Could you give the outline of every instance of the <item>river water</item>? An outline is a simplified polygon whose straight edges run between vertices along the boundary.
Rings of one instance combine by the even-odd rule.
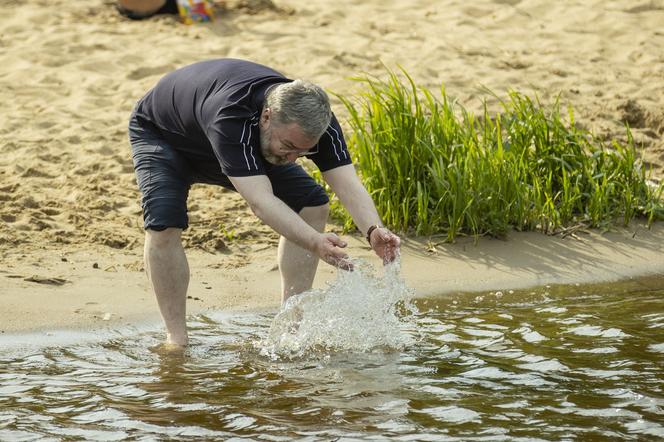
[[[18,338],[8,336],[0,345],[0,440],[340,440],[466,441],[521,440],[662,440],[664,436],[664,278],[656,278],[599,286],[545,287],[531,290],[460,294],[408,301],[408,291],[395,270],[383,277],[360,271],[340,277],[328,287],[303,296],[282,312],[210,313],[189,319],[191,344],[185,351],[173,351],[159,345],[164,333],[155,329],[125,329],[56,345],[45,342],[11,346]]]

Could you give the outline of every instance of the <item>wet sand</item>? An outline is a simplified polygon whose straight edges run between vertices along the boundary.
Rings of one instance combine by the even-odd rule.
[[[664,275],[664,226],[660,223],[650,229],[634,224],[630,228],[602,234],[596,232],[580,233],[574,238],[551,237],[536,233],[514,233],[506,240],[480,239],[478,243],[468,237],[453,244],[438,244],[425,238],[406,239],[402,250],[401,269],[404,280],[415,296],[430,296],[464,292],[486,293],[554,284],[580,284],[622,280],[648,275]],[[62,252],[44,249],[15,260],[15,254],[10,255],[10,263],[0,272],[2,308],[0,331],[7,333],[27,331],[47,331],[67,329],[113,328],[119,325],[135,325],[159,321],[157,306],[141,267],[139,250],[116,250],[92,245],[89,249]],[[227,256],[194,249],[188,251],[192,272],[187,311],[194,314],[212,310],[278,310],[280,299],[275,246],[262,248],[252,243],[246,251],[252,258],[240,266]],[[354,257],[368,261],[380,272],[381,264],[360,238],[350,236],[349,247]],[[314,287],[323,287],[337,275],[334,268],[321,263]]]

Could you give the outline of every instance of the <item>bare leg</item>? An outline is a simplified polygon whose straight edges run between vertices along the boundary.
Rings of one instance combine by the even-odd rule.
[[[118,0],[118,4],[122,7],[131,11],[134,12],[148,15],[156,12],[163,7],[167,0]]]
[[[181,229],[169,228],[162,231],[146,230],[144,254],[146,272],[156,296],[160,311],[166,326],[167,336],[167,343],[183,346],[187,345],[188,341],[186,326],[186,296],[189,280],[189,268],[181,241]]]
[[[278,249],[278,262],[281,275],[282,289],[282,303],[286,301],[290,296],[309,290],[312,286],[319,260],[318,256],[307,250],[302,248],[281,236]],[[320,232],[324,231],[329,211],[329,204],[319,206],[302,208],[299,214],[307,223]]]

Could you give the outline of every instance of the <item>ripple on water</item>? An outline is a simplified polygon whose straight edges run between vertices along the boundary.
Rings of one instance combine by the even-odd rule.
[[[547,338],[536,331],[527,326],[526,326],[515,329],[514,332],[520,334],[525,341],[531,343],[538,343],[547,340]]]
[[[630,336],[624,333],[619,329],[615,328],[604,329],[598,326],[580,326],[569,329],[568,332],[580,336],[608,338],[625,338]]]
[[[652,344],[648,345],[647,349],[652,352],[664,354],[664,343],[659,343],[657,344]]]
[[[572,352],[577,353],[603,354],[608,354],[615,353],[619,352],[619,349],[615,347],[609,346],[607,347],[601,347],[586,349],[577,348],[572,350]]]
[[[569,371],[569,368],[558,361],[554,359],[549,360],[545,359],[538,361],[534,362],[530,362],[516,365],[518,367],[525,370],[541,372],[545,373],[550,372],[564,372]]]
[[[419,411],[427,414],[439,421],[450,423],[459,424],[471,422],[480,422],[481,415],[478,413],[472,410],[460,407],[451,406],[426,408]]]

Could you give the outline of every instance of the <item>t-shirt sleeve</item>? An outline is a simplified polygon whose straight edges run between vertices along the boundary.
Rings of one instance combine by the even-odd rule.
[[[218,118],[207,127],[206,133],[215,155],[219,162],[223,173],[228,176],[251,176],[265,174],[263,159],[257,147],[259,143],[258,119]]]
[[[326,171],[338,167],[352,163],[343,134],[342,130],[335,116],[333,114],[331,122],[325,132],[321,137],[318,143],[312,150],[313,154],[307,155],[316,165],[320,171]]]

